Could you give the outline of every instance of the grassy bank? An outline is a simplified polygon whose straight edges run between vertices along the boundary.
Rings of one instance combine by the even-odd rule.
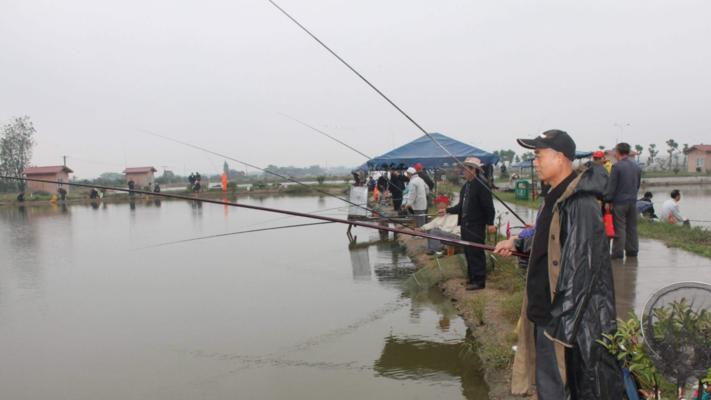
[[[638,230],[640,237],[655,239],[664,242],[667,246],[679,248],[699,255],[711,258],[711,231],[697,227],[692,228],[660,222],[656,222],[640,219],[638,225]]]
[[[516,199],[515,193],[511,192],[497,192],[496,195],[500,198],[508,203],[514,204],[534,209],[538,209],[542,201],[540,197],[535,200],[524,200]]]

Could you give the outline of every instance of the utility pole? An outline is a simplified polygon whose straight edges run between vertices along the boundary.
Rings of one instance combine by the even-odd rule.
[[[624,135],[623,137],[624,128],[627,127],[631,126],[631,124],[629,123],[619,123],[615,122],[613,126],[618,127],[620,130],[620,136],[616,141],[616,143],[618,143],[623,140]]]
[[[63,166],[66,167],[66,161],[67,157],[65,154],[63,157]]]

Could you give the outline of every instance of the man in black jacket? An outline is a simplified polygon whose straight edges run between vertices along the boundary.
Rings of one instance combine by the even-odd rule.
[[[394,210],[400,212],[403,199],[403,192],[408,181],[398,170],[392,170],[390,173],[389,185],[389,189],[392,197],[393,206]]]
[[[607,184],[607,175],[602,168],[587,168],[577,174],[571,165],[575,155],[575,143],[566,132],[551,129],[534,139],[518,139],[519,144],[526,148],[535,150],[534,166],[540,179],[550,186],[538,215],[529,259],[526,293],[518,326],[518,341],[512,375],[512,394],[530,394],[535,382],[539,400],[587,399],[592,400],[622,399],[622,372],[616,359],[599,342],[605,333],[613,333],[616,329],[616,316],[613,281],[608,242],[598,201]],[[497,244],[495,252],[501,255],[510,255],[518,238],[514,237]]]
[[[480,179],[477,179],[478,172],[483,165],[477,157],[468,157],[464,162],[464,173],[467,181],[462,187],[458,204],[445,210],[447,214],[458,214],[458,222],[461,227],[461,236],[463,240],[484,244],[487,230],[495,233],[494,219],[495,211],[491,192]],[[471,247],[465,247],[465,252],[468,268],[468,281],[467,290],[476,290],[484,288],[486,279],[486,258],[483,250]]]

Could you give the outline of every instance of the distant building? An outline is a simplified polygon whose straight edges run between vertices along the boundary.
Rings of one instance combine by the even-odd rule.
[[[690,147],[687,155],[687,164],[689,172],[707,172],[711,171],[711,145],[707,145],[699,144]]]
[[[137,167],[127,168],[122,172],[125,174],[126,182],[133,180],[136,186],[136,189],[142,189],[153,184],[155,181],[154,173],[158,171],[154,167],[150,166],[148,167]]]
[[[62,182],[69,182],[69,174],[74,172],[69,168],[62,165],[56,166],[29,167],[24,170],[23,173],[25,177],[33,179],[38,179]],[[51,183],[27,181],[27,191],[32,192],[37,192],[42,191],[51,193],[55,193],[59,187],[64,187],[65,190],[69,191],[70,187],[66,185]]]

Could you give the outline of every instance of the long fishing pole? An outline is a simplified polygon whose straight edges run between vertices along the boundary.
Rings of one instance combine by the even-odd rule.
[[[32,178],[23,178],[11,176],[0,175],[0,179],[34,182],[89,188],[94,188],[129,193],[133,193],[158,197],[168,198],[191,201],[198,201],[211,204],[224,205],[248,209],[289,215],[362,227],[436,240],[449,244],[464,247],[473,247],[489,251],[493,251],[495,247],[473,242],[457,239],[441,237],[434,235],[409,229],[401,229],[378,224],[317,215],[268,207],[252,205],[230,202],[223,200],[206,199],[162,192],[158,193],[148,191],[113,187],[109,186],[57,181]],[[526,253],[514,252],[511,254],[520,257],[529,257]]]
[[[203,147],[187,142],[167,136],[143,129],[139,129],[144,133],[170,141],[198,150],[224,158],[258,170],[305,187],[309,189],[327,196],[335,198],[345,202],[351,205],[373,213],[378,216],[387,220],[394,224],[404,226],[386,215],[378,211],[333,194],[324,190],[319,189],[295,179],[255,165]]]
[[[334,141],[340,144],[361,155],[369,160],[373,158],[350,145],[331,135],[311,125],[292,116],[283,113],[279,113],[279,114],[296,122]]]
[[[459,164],[463,168],[467,167],[433,136],[428,132],[408,114],[386,95],[346,61],[291,15],[277,4],[274,0],[266,0],[270,3],[312,38],[350,70],[393,107],[423,133],[434,143]],[[492,195],[495,198],[522,223],[526,225],[526,221],[517,214],[512,208],[496,195],[486,182],[477,174],[476,178]],[[481,171],[484,171],[479,167],[477,168]]]
[[[228,236],[233,236],[243,234],[267,231],[277,230],[300,227],[330,224],[335,222],[325,221],[324,222],[306,223],[300,224],[286,225],[274,227],[256,229],[244,230],[241,231],[224,233],[185,239],[160,243],[139,248],[135,250],[143,250],[177,244],[189,242],[209,239]]]
[[[289,115],[283,113],[279,113],[279,114],[296,122],[326,137],[338,143],[359,154],[369,160],[373,158],[352,146],[331,135],[330,134],[307,123]],[[397,187],[389,180],[391,179],[386,179],[387,184],[391,189],[394,188],[397,190],[401,189]]]
[[[281,217],[274,218],[251,224],[245,226],[243,227],[249,228],[264,225],[269,223],[278,221],[290,218],[293,218],[293,216],[279,216]],[[308,211],[305,213],[314,214],[320,214],[324,212],[338,210],[339,210],[344,208],[348,206],[340,206],[336,207],[323,209],[317,209],[312,211]]]

